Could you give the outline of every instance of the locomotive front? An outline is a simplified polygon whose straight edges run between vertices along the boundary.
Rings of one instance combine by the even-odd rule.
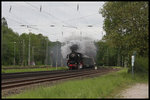
[[[67,56],[68,61],[67,59],[67,65],[69,68],[70,69],[81,69],[83,64],[82,63],[82,55],[83,54],[73,51],[68,55]]]

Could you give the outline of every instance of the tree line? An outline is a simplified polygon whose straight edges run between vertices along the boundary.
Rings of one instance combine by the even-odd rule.
[[[47,36],[44,36],[41,34],[40,33],[36,35],[36,34],[29,32],[31,33],[23,33],[20,35],[12,30],[12,29],[8,27],[7,22],[5,18],[1,18],[2,22],[1,40],[1,61],[2,65],[28,65],[29,59],[29,40],[30,42],[30,63],[31,65],[34,61],[36,64],[37,65],[43,65],[47,64],[47,61],[45,60],[49,60],[49,62],[51,58],[47,58],[50,56],[47,56],[47,55],[50,50],[48,49],[52,47],[57,44],[55,43],[57,42],[51,42],[48,38]]]
[[[131,57],[133,54],[136,55],[136,59],[137,57],[141,57],[148,58],[148,53],[149,49],[148,45],[149,35],[148,29],[149,25],[149,20],[148,16],[149,8],[148,2],[143,1],[139,2],[127,2],[123,1],[117,2],[119,1],[115,1],[113,2],[106,2],[103,6],[103,8],[99,11],[102,15],[104,17],[104,21],[103,28],[104,29],[106,33],[103,38],[102,40],[97,43],[98,47],[97,60],[98,65],[110,65],[115,66],[113,65],[124,66],[131,66]]]

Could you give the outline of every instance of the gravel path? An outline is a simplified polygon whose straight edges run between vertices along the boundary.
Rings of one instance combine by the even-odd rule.
[[[141,83],[143,84],[138,83],[136,84],[135,85],[128,88],[129,89],[123,90],[120,94],[120,98],[149,98],[149,94],[148,96],[149,93],[148,84]]]

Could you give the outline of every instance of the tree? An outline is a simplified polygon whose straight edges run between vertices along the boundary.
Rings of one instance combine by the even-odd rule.
[[[19,65],[26,65],[28,64],[29,44],[29,36],[31,41],[30,42],[30,61],[33,61],[33,59],[36,63],[36,65],[41,65],[45,64],[45,60],[47,55],[45,54],[49,51],[46,52],[47,48],[49,47],[49,48],[56,44],[55,42],[51,42],[48,38],[49,37],[44,36],[41,34],[35,35],[37,34],[31,33],[30,34],[30,35],[26,33],[22,33],[19,37],[19,34],[14,32],[12,29],[7,26],[7,22],[4,17],[3,19],[2,17],[2,32],[1,30],[2,38],[2,47],[1,51],[2,55],[1,57],[2,61],[2,65],[14,65],[12,64]],[[14,60],[15,58],[15,62]]]
[[[100,12],[104,18],[104,23],[103,27],[106,32],[106,34],[104,38],[107,42],[111,43],[111,47],[112,46],[118,50],[118,57],[124,56],[124,58],[129,57],[133,54],[133,50],[137,52],[137,55],[143,56],[147,56],[148,54],[148,38],[149,40],[148,33],[148,28],[149,24],[148,15],[148,2],[142,2],[144,1],[138,2],[119,2],[115,1],[117,2],[106,2]],[[119,56],[120,55],[122,56]]]
[[[15,61],[18,61],[19,60],[18,55],[19,57],[18,47],[18,43],[19,35],[17,33],[13,32],[14,31],[10,28],[8,28],[7,23],[7,22],[4,17],[2,20],[2,32],[1,30],[2,38],[2,50],[1,54],[2,52],[2,58],[1,56],[2,60],[2,64],[4,65],[8,65],[12,64],[10,65],[14,64],[14,60],[15,59],[16,59]],[[15,62],[15,63],[19,63],[17,62]]]
[[[110,44],[106,41],[100,40],[102,41],[97,42],[97,47],[98,51],[97,52],[97,57],[96,55],[97,59],[97,62],[96,60],[97,65],[101,66],[105,65],[103,66],[116,66],[117,62],[116,57],[117,59],[117,49],[114,48],[110,46]]]

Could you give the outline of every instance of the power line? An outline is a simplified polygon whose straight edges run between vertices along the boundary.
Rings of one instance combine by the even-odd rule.
[[[30,4],[31,3],[26,2],[25,3],[34,8],[36,8],[33,10],[37,10],[35,9],[39,10],[39,8],[35,6]],[[43,12],[42,9],[41,7],[41,11]],[[44,13],[42,14],[46,14],[47,15],[48,14]],[[57,24],[54,22],[53,22],[53,23]],[[46,17],[48,16],[44,16]]]
[[[39,11],[41,9],[41,12],[45,12],[41,15],[45,14],[49,15],[55,18],[56,19],[61,20],[59,21],[66,24],[65,21],[63,21],[57,17],[53,15],[50,13],[46,12],[42,10],[42,6],[40,6],[40,9],[38,7],[31,5],[33,4],[28,3],[29,5],[35,8],[34,10],[38,9]],[[85,15],[87,16],[82,16],[78,18],[74,18],[74,19],[78,19],[81,18],[79,19],[83,18],[97,14],[99,13],[93,13],[95,14]],[[15,22],[21,24],[22,24],[22,22],[20,23],[20,22],[15,20]],[[39,28],[41,29],[39,30],[43,32],[43,29]],[[46,32],[44,29],[44,32],[48,33],[50,32]],[[72,19],[68,19],[70,20],[74,21]],[[29,22],[27,22],[23,20],[23,21],[27,23]],[[73,27],[75,26],[73,26],[71,24],[70,28],[71,26]],[[57,35],[52,34],[55,36]],[[79,29],[78,29],[78,30],[82,31]],[[18,16],[17,18],[19,18]],[[13,13],[13,15],[14,15],[14,14]],[[15,16],[16,16],[16,15],[15,14]],[[67,21],[68,21],[69,20],[67,20]],[[67,24],[68,24],[68,23],[67,22]],[[29,25],[30,25],[31,24],[29,24]],[[39,25],[38,24],[38,26],[39,26]],[[60,31],[60,33],[61,33],[61,32]],[[51,35],[51,34],[50,33],[50,35]]]
[[[78,18],[74,18],[74,19],[78,19],[81,18],[79,19],[84,18],[92,15],[99,14],[97,13],[93,13],[95,14],[86,15],[88,16],[83,16]],[[36,7],[27,2],[27,4],[28,4],[36,9],[40,9]],[[68,19],[70,20],[65,20],[68,21],[72,20],[73,22],[73,19]],[[56,18],[56,17],[51,14],[49,15],[52,16]],[[65,21],[61,21],[63,24]],[[40,7],[41,7],[41,6],[40,5]],[[45,14],[45,11],[44,12]],[[47,12],[46,11],[46,13],[47,13]],[[49,13],[48,12],[48,14],[49,14]],[[58,18],[57,17],[57,19],[58,19]],[[59,20],[60,20],[60,19],[59,18]]]
[[[44,33],[50,33],[46,31],[40,28],[41,29],[38,28],[39,31],[42,31]],[[14,21],[19,24],[23,24],[21,23],[20,22],[10,18],[8,18]],[[54,34],[50,34],[48,35],[52,35],[56,37],[58,37]],[[29,27],[36,30],[38,29],[36,29],[32,27]],[[31,25],[27,25],[25,26],[29,26]],[[80,29],[77,30],[82,31]],[[8,19],[7,16],[6,18]],[[36,26],[38,26],[37,24]]]
[[[24,25],[22,22],[15,20],[11,18],[5,17],[7,19],[13,20],[14,22],[18,24],[24,25],[24,26],[33,26],[28,24],[28,25]],[[30,27],[30,28],[38,30],[37,28]],[[15,14],[13,14],[14,16],[17,17]],[[43,31],[43,29],[40,29],[41,31]],[[45,31],[43,32],[50,33]],[[54,35],[54,34],[50,34],[50,35]],[[26,23],[28,23],[27,21]],[[14,17],[13,17],[14,18]],[[19,17],[18,18],[19,18]],[[25,22],[25,21],[24,22]],[[37,26],[37,25],[36,25]],[[29,28],[29,27],[28,28]]]
[[[69,19],[64,21],[64,22],[67,21],[74,21],[78,19],[81,20],[79,19],[84,19],[87,24],[87,20],[84,18],[98,14],[100,13],[91,13],[93,14],[88,14],[90,15],[83,16],[76,18]],[[76,10],[71,7],[69,7],[70,6],[65,3],[63,3],[64,5],[72,9],[73,11]],[[80,10],[77,11],[80,13]],[[79,5],[78,4],[78,6],[79,6]],[[79,9],[79,8],[78,7],[78,9]]]
[[[91,14],[84,16],[80,17],[67,20],[65,21],[74,21],[78,19],[81,20],[79,19],[84,19],[87,25],[87,17],[92,16],[100,13],[98,12],[96,13]],[[91,26],[96,25],[100,23],[98,23],[94,24]],[[66,4],[65,4],[63,5],[70,6]],[[80,13],[80,10],[77,11]],[[79,5],[78,3],[77,8]],[[71,8],[73,9],[74,8],[70,7]],[[78,7],[78,9],[79,9],[79,8]]]
[[[9,14],[15,16],[15,17],[12,17],[15,18],[16,16],[17,19],[18,20],[19,19],[24,22],[27,23],[29,23],[27,21],[23,20],[19,17],[17,16],[13,13]],[[15,10],[14,9],[14,11],[15,11]]]
[[[6,17],[4,18],[9,19],[19,24],[23,24],[18,21],[11,18]]]
[[[15,20],[7,17],[4,18],[12,20],[15,22],[19,24],[23,24],[18,21]],[[42,29],[40,29],[38,28],[38,30],[42,31],[43,32],[50,33]],[[36,29],[37,30],[36,28],[33,28],[33,27],[29,27],[33,29]],[[49,34],[49,35],[54,35],[55,36],[55,34]],[[30,25],[26,25],[26,26],[30,26]],[[17,28],[19,28],[18,26]],[[20,28],[22,28],[21,26]],[[25,26],[25,25],[24,26]],[[14,27],[15,28],[15,27]]]
[[[44,12],[46,14],[51,15],[49,16],[53,17],[58,20],[62,23],[67,24],[71,26],[76,27],[65,22],[59,18],[55,16],[50,13],[43,10],[42,12]],[[29,3],[26,3],[33,7],[37,9],[40,9],[34,6]]]
[[[67,21],[74,21],[74,20],[83,18],[91,16],[98,14],[100,13],[94,13],[89,15],[88,15],[77,18],[70,19],[68,20],[64,20]]]

